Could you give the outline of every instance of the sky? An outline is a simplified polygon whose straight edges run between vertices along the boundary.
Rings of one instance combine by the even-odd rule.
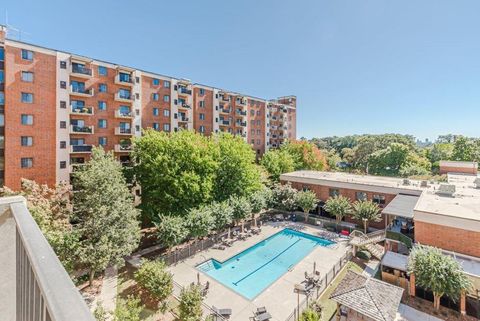
[[[195,82],[268,99],[286,95],[296,95],[298,100],[297,119],[297,137],[316,137],[369,133],[394,133],[411,134],[421,139],[433,139],[440,134],[452,133],[480,137],[480,1],[454,0],[391,1],[387,0],[190,0],[177,1],[145,0],[86,0],[78,1],[22,0],[1,0],[0,5],[0,22],[4,24],[7,11],[9,24],[23,31],[22,41],[71,52],[176,77],[187,78]]]

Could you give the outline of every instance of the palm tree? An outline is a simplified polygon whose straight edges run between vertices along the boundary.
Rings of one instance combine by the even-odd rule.
[[[316,208],[318,201],[314,192],[310,191],[299,191],[295,196],[295,204],[303,210],[305,214],[305,222],[308,223],[309,213],[312,210]]]
[[[471,288],[472,284],[469,278],[464,272],[461,265],[452,257],[444,254],[437,248],[428,246],[416,245],[410,253],[407,266],[408,273],[415,275],[415,284],[434,293],[434,308],[438,310],[440,306],[440,298],[445,295],[449,297],[453,300],[457,300],[461,295]]]
[[[325,202],[324,209],[336,217],[336,221],[337,225],[339,224],[346,215],[351,213],[352,207],[350,200],[347,197],[335,195],[334,197],[331,197]]]
[[[368,229],[368,225],[371,220],[377,222],[381,220],[380,208],[379,208],[378,204],[371,202],[373,201],[357,201],[353,203],[353,210],[352,217],[360,221],[363,221],[364,233],[366,234]]]

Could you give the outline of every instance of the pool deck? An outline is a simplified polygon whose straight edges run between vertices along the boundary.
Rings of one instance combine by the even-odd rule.
[[[284,321],[293,311],[297,303],[297,295],[293,293],[294,284],[303,282],[305,272],[312,273],[315,261],[317,270],[323,277],[345,253],[349,243],[344,239],[339,239],[337,243],[329,247],[318,246],[308,255],[289,271],[282,276],[255,298],[251,300],[247,299],[203,273],[200,272],[200,283],[210,282],[210,289],[205,299],[206,304],[220,308],[231,308],[233,313],[229,320],[234,321],[248,321],[258,307],[265,306],[274,321]],[[262,232],[258,235],[253,236],[244,241],[237,241],[230,247],[223,250],[210,249],[199,253],[192,257],[169,268],[174,276],[174,280],[182,286],[186,286],[197,281],[197,275],[198,271],[195,267],[200,263],[212,257],[219,261],[223,261],[237,254],[286,227],[294,228],[303,232],[318,236],[318,232],[322,229],[313,226],[290,222],[279,222],[277,223],[268,223],[262,226]]]

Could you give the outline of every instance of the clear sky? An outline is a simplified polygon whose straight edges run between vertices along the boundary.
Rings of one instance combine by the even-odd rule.
[[[7,8],[10,24],[29,33],[23,37],[25,41],[153,71],[264,98],[295,94],[298,98],[298,137],[304,137],[388,132],[409,133],[421,138],[435,138],[438,134],[451,133],[480,137],[480,1],[447,0],[396,1],[386,0],[215,0],[167,0],[98,0],[94,1],[4,0],[0,2],[0,21],[5,22],[4,13]]]

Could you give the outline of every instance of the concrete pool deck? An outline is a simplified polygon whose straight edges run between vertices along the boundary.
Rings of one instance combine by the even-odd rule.
[[[300,223],[286,222],[277,223],[267,223],[262,226],[262,232],[243,241],[236,241],[232,246],[222,250],[211,249],[200,252],[184,261],[169,267],[174,276],[174,280],[180,285],[185,286],[197,281],[197,273],[200,273],[201,284],[209,281],[210,288],[204,302],[208,305],[220,308],[231,308],[233,313],[229,320],[234,321],[246,321],[253,316],[253,312],[259,307],[265,306],[275,321],[284,321],[293,311],[297,304],[297,295],[293,293],[294,284],[303,282],[305,272],[312,273],[314,262],[316,262],[316,267],[323,277],[347,251],[348,241],[340,238],[334,246],[326,247],[318,246],[296,265],[277,280],[254,299],[249,300],[196,269],[198,264],[208,259],[213,258],[219,261],[224,261],[283,229],[289,227],[317,236],[320,228]]]

